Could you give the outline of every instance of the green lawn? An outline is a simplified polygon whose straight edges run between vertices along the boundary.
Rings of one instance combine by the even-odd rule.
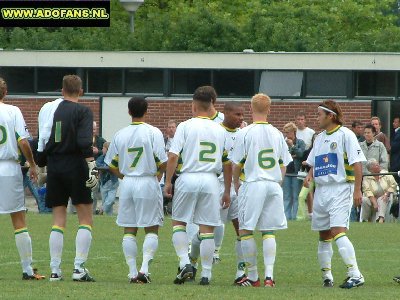
[[[171,241],[171,227],[169,218],[160,234],[160,246],[150,270],[153,282],[149,285],[134,285],[128,284],[127,276],[128,272],[121,248],[122,230],[116,226],[114,217],[95,216],[92,248],[87,266],[97,281],[96,283],[75,283],[70,278],[73,266],[75,233],[77,228],[77,217],[71,215],[65,235],[63,262],[64,282],[51,283],[47,280],[43,281],[27,282],[21,280],[21,270],[13,236],[12,228],[9,216],[0,216],[1,239],[0,246],[0,287],[2,299],[50,298],[55,299],[75,298],[94,299],[125,299],[132,297],[155,299],[167,298],[182,299],[298,299],[398,299],[400,292],[400,286],[392,281],[393,274],[400,274],[400,251],[399,224],[353,224],[349,235],[355,246],[358,260],[361,270],[366,279],[366,286],[351,290],[342,290],[337,287],[330,289],[322,289],[319,267],[316,256],[317,234],[310,231],[310,222],[302,221],[289,223],[289,229],[278,233],[277,238],[278,247],[275,274],[277,285],[276,289],[232,287],[232,282],[235,270],[235,258],[233,249],[234,237],[232,228],[228,225],[221,256],[222,262],[214,268],[212,284],[207,288],[190,283],[180,286],[173,285],[172,281],[176,272],[177,260]],[[35,264],[43,274],[49,276],[49,266],[48,236],[51,226],[51,216],[28,213],[28,223],[33,242]],[[333,270],[337,286],[345,278],[345,269],[334,244]],[[260,248],[259,255],[260,273],[263,277],[263,263]],[[140,250],[144,232],[140,232],[138,240]]]

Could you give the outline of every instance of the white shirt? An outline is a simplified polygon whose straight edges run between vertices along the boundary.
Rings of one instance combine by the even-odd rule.
[[[163,135],[159,129],[143,122],[134,122],[129,126],[122,129],[116,133],[106,155],[105,162],[111,168],[118,168],[121,174],[128,176],[156,176],[160,165],[168,160],[165,152]]]
[[[336,183],[355,182],[353,163],[362,162],[366,160],[359,144],[356,136],[352,131],[347,128],[342,126],[339,126],[330,132],[324,131],[317,136],[315,140],[313,149],[311,151],[307,160],[308,164],[314,167],[314,176],[316,184],[321,185],[326,185],[332,183]]]
[[[18,142],[22,139],[27,139],[29,135],[22,113],[18,107],[2,103],[0,103],[0,160],[12,160],[19,161],[19,153]]]
[[[224,120],[224,114],[222,112],[218,112],[218,110],[210,119],[215,122],[219,124],[221,124]]]
[[[42,107],[39,113],[38,119],[39,127],[38,152],[43,152],[50,137],[53,124],[54,115],[59,105],[62,101],[65,101],[61,98],[59,98],[55,100],[47,103]]]
[[[186,172],[191,173],[206,172],[219,174],[222,170],[222,163],[228,161],[225,149],[225,130],[219,125],[208,118],[202,117],[196,117],[183,122],[178,125],[173,141],[169,152],[179,155],[177,173],[182,173]]]
[[[220,124],[225,130],[225,148],[228,154],[228,156],[229,158],[233,150],[237,134],[239,130],[240,129],[231,129],[227,127],[225,127],[222,123]],[[218,179],[222,182],[224,181],[224,177],[222,173],[221,174]]]
[[[315,133],[316,132],[312,129],[308,127],[305,128],[301,130],[299,129],[297,129],[296,138],[304,141],[306,145],[306,150],[310,148],[312,143],[312,138]]]
[[[236,141],[232,152],[230,158],[233,163],[242,167],[242,171],[241,180],[248,182],[267,180],[277,182],[282,181],[282,176],[280,166],[287,166],[292,160],[288,147],[281,132],[270,124],[266,122],[255,122],[239,131],[236,137]]]

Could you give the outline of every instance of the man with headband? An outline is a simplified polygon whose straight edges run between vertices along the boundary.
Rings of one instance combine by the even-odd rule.
[[[320,127],[323,131],[317,137],[307,161],[311,168],[306,180],[306,185],[314,179],[316,186],[313,208],[312,229],[319,232],[318,257],[323,275],[323,287],[333,287],[333,278],[331,270],[331,261],[333,253],[332,240],[337,244],[339,253],[348,269],[347,279],[339,287],[347,289],[364,285],[364,279],[358,268],[354,248],[346,233],[349,227],[349,218],[352,205],[360,206],[362,197],[361,189],[362,175],[362,162],[366,160],[354,133],[343,125],[342,112],[340,107],[334,100],[326,100],[318,108],[318,119]]]

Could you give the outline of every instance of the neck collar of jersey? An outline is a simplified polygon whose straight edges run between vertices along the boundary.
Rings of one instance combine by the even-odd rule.
[[[213,120],[216,119],[219,113],[217,110],[216,113],[209,119]]]
[[[237,130],[238,129],[233,129],[226,126],[222,123],[219,124],[223,127],[223,128],[229,132],[236,132]]]
[[[253,122],[253,124],[269,124],[269,122],[265,121],[255,121],[257,122]]]
[[[132,122],[131,125],[139,125],[144,124],[144,122]]]
[[[340,129],[341,125],[339,125],[330,131],[326,131],[326,134],[329,135],[330,135],[336,132]]]
[[[202,116],[198,116],[195,118],[206,119],[210,120],[210,118],[208,117]]]

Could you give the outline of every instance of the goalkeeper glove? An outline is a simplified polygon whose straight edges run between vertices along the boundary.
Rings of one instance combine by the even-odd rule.
[[[86,187],[90,188],[92,189],[96,187],[98,182],[98,177],[97,179],[98,171],[96,170],[94,170],[96,166],[96,165],[95,161],[89,161],[88,163],[87,161],[89,171],[88,178],[88,179],[86,182]]]

